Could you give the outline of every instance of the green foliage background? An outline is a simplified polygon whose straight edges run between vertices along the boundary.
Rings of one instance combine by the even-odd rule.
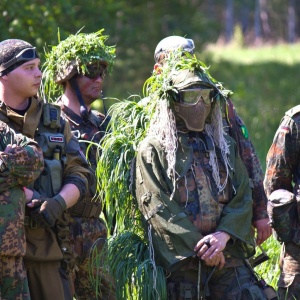
[[[110,36],[108,44],[117,46],[117,59],[112,75],[106,79],[103,96],[124,99],[136,94],[141,95],[144,81],[151,75],[154,62],[153,53],[158,41],[169,35],[181,35],[194,39],[197,56],[211,67],[210,72],[212,76],[234,92],[233,100],[238,112],[246,124],[263,166],[265,169],[265,158],[277,127],[285,111],[299,103],[300,95],[299,75],[300,59],[300,44],[289,45],[285,44],[254,47],[248,42],[248,47],[243,47],[249,38],[244,36],[238,26],[231,44],[226,47],[219,47],[216,42],[221,38],[224,25],[224,12],[227,1],[215,0],[157,0],[147,1],[129,0],[125,1],[105,0],[0,0],[0,40],[11,38],[18,38],[26,40],[36,46],[43,62],[44,46],[57,45],[57,33],[59,28],[61,39],[65,39],[70,34],[74,34],[83,27],[82,32],[91,33],[105,27],[105,34]],[[270,25],[277,40],[283,40],[287,25],[282,23],[286,18],[286,0],[268,1],[270,8]],[[272,238],[264,245],[273,259],[259,267],[262,274],[268,274],[268,281],[275,285],[278,272],[277,258],[278,254],[278,244]],[[246,4],[251,11],[250,22],[253,18],[254,0],[234,1],[236,8],[241,8]],[[104,109],[101,100],[95,105],[100,111]],[[107,101],[106,108],[113,102]]]

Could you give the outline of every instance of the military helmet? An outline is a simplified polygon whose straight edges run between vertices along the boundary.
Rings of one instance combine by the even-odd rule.
[[[209,80],[209,79],[205,73],[197,69],[185,69],[183,70],[179,70],[174,72],[172,76],[172,83],[174,87],[178,90],[181,90],[194,85],[206,86],[211,88],[214,87],[213,81]]]
[[[25,41],[18,39],[8,39],[0,42],[0,76],[4,76],[26,62],[39,57],[34,47],[29,43]]]
[[[44,74],[47,80],[54,80],[54,82],[60,84],[65,82],[72,78],[76,74],[89,74],[87,67],[95,64],[99,66],[107,68],[109,72],[111,71],[115,56],[115,46],[109,46],[105,45],[108,36],[102,35],[103,29],[97,32],[88,34],[80,33],[73,35],[71,35],[66,39],[62,41],[56,46],[52,47],[51,51],[46,52],[46,61],[44,65]]]
[[[183,52],[188,52],[192,54],[194,53],[194,42],[192,39],[188,39],[180,36],[170,36],[161,40],[156,47],[154,54],[154,58],[156,63],[160,61],[161,54],[174,50],[178,49],[182,49]]]

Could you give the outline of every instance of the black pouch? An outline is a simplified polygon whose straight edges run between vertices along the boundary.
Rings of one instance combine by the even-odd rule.
[[[256,285],[253,285],[243,288],[241,295],[241,299],[246,300],[265,300],[267,299],[265,295],[261,289]]]

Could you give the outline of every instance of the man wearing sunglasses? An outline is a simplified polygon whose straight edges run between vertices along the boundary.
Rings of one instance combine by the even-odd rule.
[[[240,155],[246,167],[249,177],[252,181],[253,185],[252,191],[253,199],[253,217],[252,224],[256,229],[256,244],[260,245],[271,235],[272,231],[269,222],[267,211],[267,198],[264,191],[263,182],[263,171],[258,156],[249,136],[243,121],[237,113],[230,98],[228,98],[222,109],[223,111],[224,118],[223,118],[225,130],[236,140]],[[161,40],[157,45],[154,54],[155,63],[154,68],[158,73],[163,64],[165,55],[175,49],[181,49],[183,53],[187,53],[194,54],[195,46],[193,40],[178,36],[170,36]]]
[[[10,39],[0,43],[0,69],[1,95],[0,120],[8,125],[16,132],[33,139],[40,145],[43,151],[44,165],[43,171],[35,182],[24,188],[27,202],[25,214],[25,229],[27,246],[24,260],[27,274],[31,299],[36,300],[59,300],[72,299],[69,280],[64,267],[63,253],[70,252],[66,231],[69,232],[68,223],[64,220],[67,216],[66,209],[75,204],[79,198],[83,197],[86,193],[91,176],[86,160],[81,154],[78,142],[73,136],[68,123],[61,118],[59,107],[42,101],[36,96],[40,86],[42,74],[39,67],[40,60],[35,48],[30,44],[22,40]]]
[[[45,63],[45,80],[47,84],[51,82],[63,87],[63,94],[58,98],[57,102],[61,107],[64,117],[69,123],[74,134],[79,140],[81,149],[86,156],[94,172],[95,172],[100,151],[99,144],[105,133],[108,119],[104,115],[97,111],[90,109],[93,102],[102,98],[102,92],[104,76],[112,70],[115,56],[115,47],[104,44],[108,37],[100,32],[88,34],[81,33],[73,35],[62,41],[46,55],[47,59]],[[93,271],[101,279],[98,291],[90,280],[91,265],[90,252],[96,250],[99,254],[107,238],[107,228],[100,216],[102,209],[101,197],[96,190],[96,182],[91,188],[89,194],[70,209],[71,219],[70,227],[73,250],[76,256],[74,271],[72,275],[75,297],[82,300],[94,300],[98,299],[111,300],[115,299],[112,279],[105,275],[105,272],[101,272],[101,267]],[[73,48],[68,47],[72,44]]]

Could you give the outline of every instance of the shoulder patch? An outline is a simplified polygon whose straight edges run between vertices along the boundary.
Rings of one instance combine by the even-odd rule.
[[[240,128],[243,135],[245,139],[248,139],[249,137],[249,133],[245,125],[241,125]]]

